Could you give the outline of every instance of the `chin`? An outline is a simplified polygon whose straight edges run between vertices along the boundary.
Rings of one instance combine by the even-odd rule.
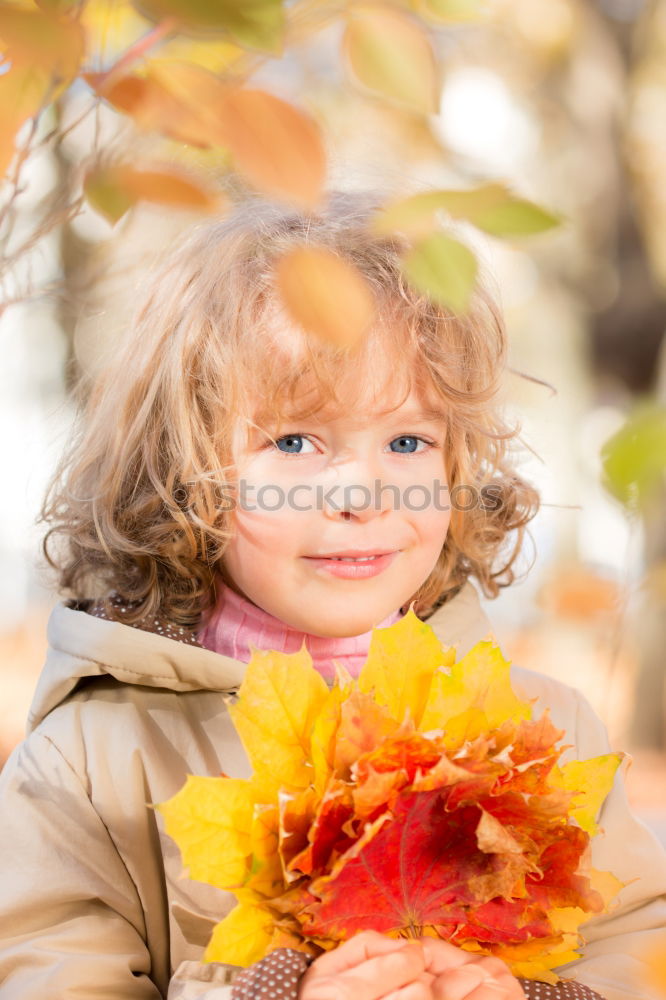
[[[312,634],[325,637],[334,638],[344,638],[357,636],[369,632],[373,627],[372,620],[366,620],[359,622],[350,622],[341,617],[339,620],[327,627],[323,627],[321,623],[317,629],[313,628],[307,630]]]

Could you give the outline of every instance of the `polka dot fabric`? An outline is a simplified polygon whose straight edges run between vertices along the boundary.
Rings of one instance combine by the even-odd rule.
[[[605,1000],[601,995],[585,985],[571,981],[563,982],[553,985],[531,980],[519,979],[527,1000]]]
[[[233,1000],[297,1000],[299,981],[312,959],[297,950],[283,948],[276,950],[265,958],[237,974],[234,979],[231,996]],[[575,982],[561,982],[555,985],[530,980],[518,979],[528,1000],[605,1000],[600,995],[586,986]]]
[[[233,1000],[296,1000],[298,993],[298,983],[309,965],[310,957],[294,949],[282,948],[273,952],[260,961],[237,974],[233,983],[231,996]]]
[[[164,619],[155,617],[132,623],[125,621],[124,623],[145,631],[149,631],[159,635],[195,646],[201,646],[197,638],[196,631],[175,625]],[[124,601],[118,594],[112,594],[109,599],[113,608],[113,617],[111,620],[104,609],[102,601],[96,601],[85,608],[88,614],[104,619],[122,622],[131,604]]]

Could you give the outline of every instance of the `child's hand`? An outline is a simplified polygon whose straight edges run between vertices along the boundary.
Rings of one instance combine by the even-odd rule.
[[[433,1000],[431,989],[435,976],[426,971],[424,950],[421,942],[390,938],[375,931],[364,931],[316,959],[301,980],[298,996],[299,1000]],[[504,1000],[503,996],[492,1000]]]
[[[520,984],[503,961],[496,957],[480,956],[467,952],[447,942],[433,938],[421,938],[420,942],[424,950],[426,972],[433,976],[431,987],[432,1000],[524,1000],[525,995]]]

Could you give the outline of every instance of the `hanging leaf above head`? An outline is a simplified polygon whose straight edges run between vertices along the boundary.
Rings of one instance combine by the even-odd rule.
[[[283,254],[275,268],[278,294],[288,313],[302,329],[337,347],[348,348],[354,345],[368,330],[374,318],[375,310],[373,293],[366,281],[352,265],[325,247],[304,246]]]
[[[402,262],[403,273],[412,285],[440,305],[462,314],[467,311],[475,285],[478,268],[477,259],[470,249],[459,241],[442,232],[437,232],[417,242],[405,255]]]
[[[251,185],[266,193],[306,209],[315,209],[321,200],[326,174],[326,154],[320,129],[312,118],[289,103],[263,90],[244,88],[227,88],[218,105],[221,141],[229,149],[237,169]]]
[[[84,74],[85,81],[103,98],[120,111],[129,115],[141,130],[155,131],[174,139],[202,148],[209,148],[223,143],[219,106],[227,90],[218,76],[194,64],[173,60],[152,60],[144,74],[126,74],[118,77],[112,68],[105,73]]]
[[[206,187],[196,178],[172,167],[137,169],[126,164],[96,168],[87,174],[84,183],[84,189],[89,203],[112,223],[117,221],[132,207],[141,201],[167,205],[172,207],[204,212],[219,211],[225,201],[222,197]]]
[[[343,53],[353,81],[375,94],[395,101],[415,111],[425,114],[435,112],[439,104],[437,66],[431,42],[423,28],[408,15],[395,9],[377,4],[360,4],[350,8],[343,40]]]
[[[167,18],[175,18],[179,24],[180,30],[196,34],[215,32],[226,32],[241,45],[280,56],[283,49],[285,18],[282,0],[213,0],[133,0],[136,9],[148,18],[159,22]]]
[[[401,232],[408,236],[421,236],[437,228],[442,215],[467,221],[490,235],[507,238],[534,235],[548,230],[560,224],[561,218],[529,201],[516,196],[503,184],[493,183],[466,190],[434,190],[422,192],[390,203],[373,219],[373,227],[377,233]]]
[[[442,24],[477,22],[486,19],[490,13],[493,4],[497,0],[411,0],[411,6],[421,17]]]
[[[54,84],[54,97],[76,77],[83,57],[85,40],[83,30],[76,17],[62,16],[53,11],[29,7],[25,8],[8,4],[0,4],[0,40],[4,57],[13,67],[28,66],[49,76]]]
[[[61,16],[49,10],[16,7],[4,3],[0,8],[0,46],[3,52],[3,71],[0,76],[0,176],[5,173],[14,155],[16,135],[24,124],[63,92],[77,75],[84,51],[84,32],[77,19]]]

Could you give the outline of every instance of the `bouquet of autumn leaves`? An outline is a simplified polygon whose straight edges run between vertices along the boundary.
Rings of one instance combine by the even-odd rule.
[[[622,884],[610,874],[589,867],[590,839],[598,831],[594,820],[623,755],[615,753],[559,766],[563,731],[555,729],[547,713],[533,720],[530,703],[520,700],[511,688],[508,663],[494,641],[482,641],[456,663],[455,648],[443,648],[430,626],[410,610],[395,625],[373,630],[368,659],[356,681],[340,667],[331,689],[314,669],[305,645],[294,655],[253,649],[237,702],[228,709],[254,769],[251,779],[189,776],[180,793],[158,807],[192,877],[232,892],[238,903],[215,928],[204,959],[245,966],[284,946],[317,955],[367,928],[393,936],[437,936],[469,951],[500,956],[517,976],[557,983],[553,969],[578,957],[583,940],[578,927],[593,914],[603,912]]]

